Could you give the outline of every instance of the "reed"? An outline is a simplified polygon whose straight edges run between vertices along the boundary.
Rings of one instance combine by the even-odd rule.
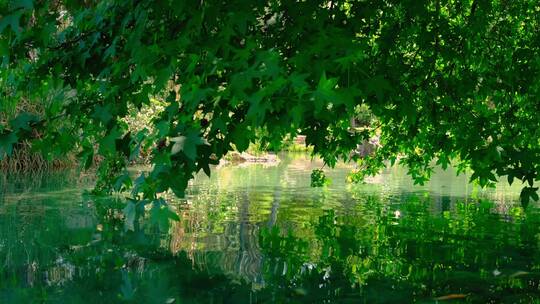
[[[0,161],[0,171],[7,173],[30,172],[40,172],[65,169],[75,167],[78,163],[74,154],[71,153],[61,158],[51,160],[47,159],[40,153],[33,150],[30,141],[24,141],[17,144],[9,156],[4,155]],[[43,102],[35,102],[22,98],[15,104],[2,104],[0,107],[0,125],[6,126],[10,124],[8,123],[20,113],[25,112],[32,113],[40,117],[45,111]],[[39,132],[35,130],[36,136],[39,136]]]
[[[69,154],[61,159],[56,159],[50,160],[43,157],[41,153],[32,151],[31,144],[27,141],[23,141],[15,146],[11,155],[3,158],[0,162],[0,170],[7,173],[30,172],[39,172],[68,169],[75,167],[78,163],[75,155]]]

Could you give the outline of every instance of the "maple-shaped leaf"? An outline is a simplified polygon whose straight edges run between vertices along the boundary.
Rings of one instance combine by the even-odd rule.
[[[338,80],[337,78],[327,78],[325,73],[323,72],[320,79],[316,90],[314,94],[315,100],[315,109],[317,113],[321,111],[326,103],[333,102],[337,100],[337,95],[335,90]]]
[[[185,156],[194,161],[196,157],[196,150],[197,146],[202,145],[209,145],[206,139],[199,136],[199,132],[195,131],[191,131],[184,135],[172,138],[171,137],[171,142],[175,142],[174,143],[171,150],[171,154],[174,155],[180,152],[183,152]]]

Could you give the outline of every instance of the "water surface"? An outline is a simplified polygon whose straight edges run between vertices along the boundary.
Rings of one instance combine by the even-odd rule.
[[[456,176],[453,170],[437,172],[430,183],[422,187],[414,186],[403,168],[394,167],[360,185],[349,185],[344,180],[351,166],[341,165],[327,172],[334,182],[326,188],[310,188],[310,171],[323,165],[302,154],[287,154],[278,165],[256,165],[226,166],[215,169],[210,178],[200,174],[189,187],[187,199],[172,202],[181,220],[164,230],[150,220],[141,219],[132,231],[126,231],[120,210],[124,204],[121,198],[97,198],[83,194],[93,186],[91,178],[68,172],[36,176],[1,176],[0,184],[0,303],[368,303],[394,303],[452,301],[480,303],[532,303],[539,297],[540,267],[540,218],[534,205],[523,211],[518,202],[519,186],[510,187],[502,183],[494,190],[482,190],[467,183],[467,175]]]

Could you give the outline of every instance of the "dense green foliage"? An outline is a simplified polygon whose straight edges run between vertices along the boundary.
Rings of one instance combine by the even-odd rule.
[[[397,0],[337,1],[101,1],[1,1],[0,6],[0,82],[1,108],[15,107],[22,99],[43,103],[45,110],[41,117],[24,112],[0,126],[0,154],[11,154],[14,144],[24,139],[33,139],[33,148],[51,157],[60,156],[75,148],[88,168],[97,154],[103,156],[98,190],[106,192],[132,188],[134,201],[155,200],[157,194],[171,189],[181,197],[192,175],[201,169],[210,174],[209,166],[235,147],[242,152],[256,139],[275,148],[284,138],[301,133],[330,167],[339,159],[350,160],[352,151],[360,141],[379,131],[382,146],[375,155],[365,160],[361,174],[375,173],[389,159],[394,161],[399,154],[417,182],[422,183],[430,177],[434,159],[444,167],[455,159],[461,168],[470,167],[474,172],[472,179],[483,185],[490,185],[501,175],[527,182],[522,194],[523,201],[538,197],[534,185],[540,170],[538,102],[539,77],[540,5],[534,0],[504,1]],[[150,98],[162,99],[167,104],[151,127],[132,134],[123,120],[130,110],[150,103]],[[132,183],[125,169],[128,160],[138,156],[141,146],[153,146],[153,171]],[[359,106],[368,107],[381,123],[373,130],[354,131],[350,127],[351,119]]]

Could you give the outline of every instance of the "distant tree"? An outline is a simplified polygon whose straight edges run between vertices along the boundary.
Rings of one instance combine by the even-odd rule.
[[[454,159],[460,168],[470,167],[473,172],[471,179],[484,186],[492,184],[501,176],[526,182],[522,192],[523,202],[538,198],[534,185],[540,170],[540,104],[538,95],[540,88],[540,4],[535,0],[500,1],[398,0],[328,1],[260,1],[254,0],[148,1],[1,0],[0,8],[0,101],[12,105],[23,99],[42,102],[46,111],[40,117],[24,112],[0,126],[0,154],[9,156],[16,142],[31,138],[34,148],[49,156],[60,156],[75,148],[87,167],[91,165],[95,154],[101,155],[99,190],[108,191],[133,188],[133,201],[156,201],[157,194],[171,189],[181,197],[190,178],[201,169],[210,174],[209,167],[234,147],[242,152],[252,141],[259,140],[278,147],[283,138],[301,133],[328,165],[333,166],[338,159],[351,160],[356,144],[373,135],[370,130],[355,131],[350,126],[356,107],[364,104],[377,117],[381,146],[375,154],[364,160],[364,174],[377,172],[387,160],[395,161],[399,154],[417,183],[423,183],[431,176],[433,159],[444,168]],[[154,127],[132,134],[122,120],[131,108],[138,108],[149,103],[151,97],[164,99],[166,109],[152,122]],[[137,156],[141,146],[153,143],[153,170],[132,183],[125,168],[128,160]]]

